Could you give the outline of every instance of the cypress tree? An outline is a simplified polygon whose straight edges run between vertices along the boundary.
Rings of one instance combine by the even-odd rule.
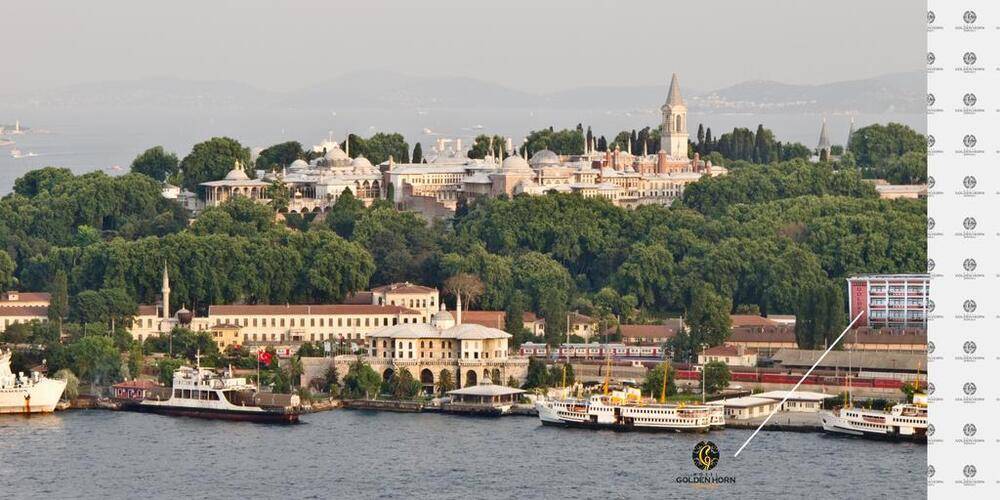
[[[423,163],[422,148],[421,143],[417,142],[414,147],[413,151],[412,160],[413,163]]]

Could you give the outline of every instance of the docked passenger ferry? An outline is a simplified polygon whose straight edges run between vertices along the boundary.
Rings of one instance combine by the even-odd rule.
[[[301,411],[300,400],[297,395],[260,393],[255,385],[240,377],[232,377],[228,370],[221,376],[214,370],[208,368],[183,366],[173,373],[172,388],[151,391],[140,399],[124,399],[120,401],[121,409],[170,415],[215,419],[278,423],[297,423]]]
[[[713,428],[722,428],[724,424],[724,414],[722,405],[697,405],[650,403],[643,401],[638,390],[633,388],[627,388],[622,391],[614,391],[610,394],[594,395],[587,399],[545,399],[535,402],[541,424],[546,425],[630,431],[706,432]]]
[[[824,431],[829,433],[879,439],[927,442],[927,397],[923,394],[914,394],[913,403],[895,404],[889,411],[885,411],[848,407],[821,412],[821,419]]]

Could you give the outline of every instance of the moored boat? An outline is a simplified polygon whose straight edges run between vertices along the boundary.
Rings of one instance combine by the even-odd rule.
[[[121,399],[120,403],[123,410],[146,412],[177,416],[270,423],[297,423],[301,410],[300,400],[297,395],[264,393],[259,392],[256,386],[241,377],[232,377],[228,371],[221,376],[213,369],[183,366],[173,373],[172,387],[149,391],[142,399]]]
[[[821,412],[820,416],[823,428],[827,433],[877,439],[927,442],[927,403],[926,395],[914,394],[914,403],[904,403],[895,405],[888,411],[846,407]]]
[[[614,391],[609,395],[594,395],[587,399],[546,399],[537,401],[536,406],[541,424],[547,425],[628,431],[708,432],[714,425],[718,427],[724,425],[723,417],[716,409],[721,407],[705,405],[699,405],[648,403],[640,399],[638,390],[629,388],[622,391]]]
[[[22,373],[15,375],[10,368],[11,351],[0,351],[0,413],[8,414],[12,413],[23,414],[52,412],[56,407],[66,386],[66,381],[48,378],[37,372],[33,372],[29,375]]]

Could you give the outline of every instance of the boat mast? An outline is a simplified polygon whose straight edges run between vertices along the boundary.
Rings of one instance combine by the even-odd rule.
[[[663,365],[663,369],[662,384],[661,392],[660,403],[665,403],[667,384],[669,369],[668,359],[665,357]]]

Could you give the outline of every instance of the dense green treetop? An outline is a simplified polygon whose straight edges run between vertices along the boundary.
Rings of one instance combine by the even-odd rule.
[[[268,147],[260,152],[256,160],[255,165],[256,169],[268,171],[277,170],[288,166],[296,160],[304,157],[304,152],[301,144],[297,141],[288,141]]]
[[[136,157],[133,161],[130,168],[131,172],[147,175],[159,181],[165,181],[169,176],[177,174],[179,170],[179,164],[177,156],[171,152],[166,152],[162,146],[155,146],[145,151]]]
[[[188,155],[183,158],[180,165],[183,176],[183,187],[195,193],[200,183],[222,179],[231,171],[238,162],[243,165],[244,169],[249,177],[254,177],[253,165],[250,161],[250,151],[235,140],[227,137],[215,137],[207,141],[196,144]]]

